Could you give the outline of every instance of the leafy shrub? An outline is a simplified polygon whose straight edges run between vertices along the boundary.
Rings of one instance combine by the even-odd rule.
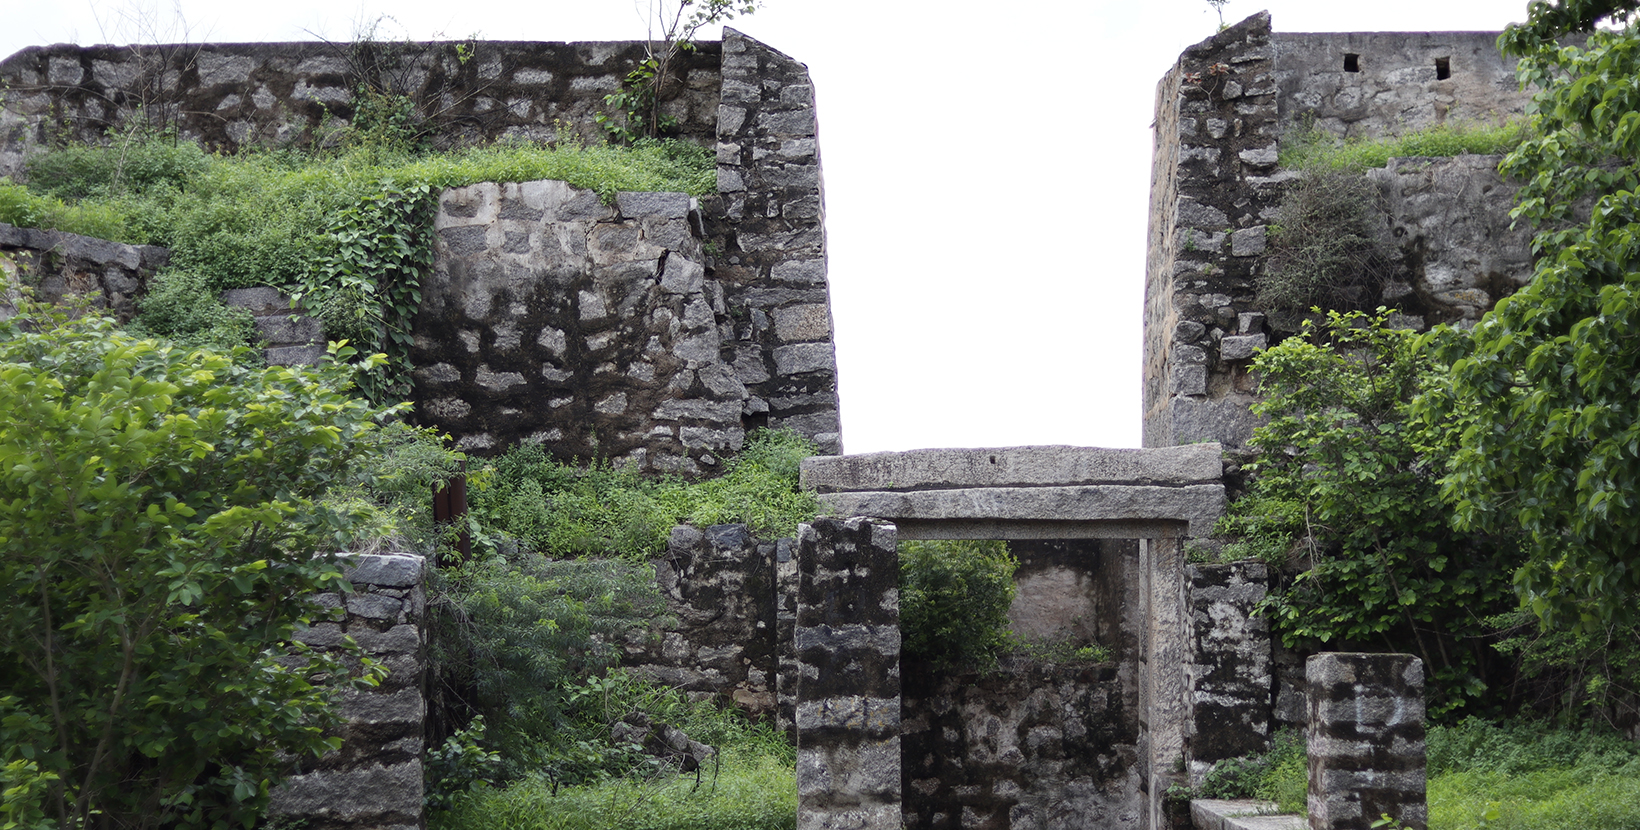
[[[899,544],[901,634],[905,652],[943,667],[986,665],[1010,646],[1007,612],[1015,597],[1014,573],[1018,564],[1004,542],[965,541],[904,541]]]
[[[19,316],[0,324],[0,511],[0,678],[0,763],[32,793],[47,788],[41,808],[60,825],[203,828],[251,822],[267,803],[269,788],[296,755],[334,750],[339,740],[323,737],[335,691],[315,684],[341,664],[312,654],[304,667],[285,664],[292,634],[325,613],[308,599],[319,592],[351,590],[330,552],[333,537],[348,533],[359,516],[318,504],[325,489],[348,478],[357,450],[383,413],[346,394],[352,372],[333,364],[316,373],[282,368],[252,369],[221,355],[132,338],[90,312],[79,317],[22,303]]]
[[[1438,478],[1454,436],[1444,424],[1426,422],[1412,408],[1419,393],[1441,382],[1441,370],[1411,332],[1390,328],[1384,310],[1374,315],[1329,313],[1324,327],[1305,322],[1302,333],[1260,353],[1253,362],[1266,398],[1253,411],[1269,421],[1256,429],[1249,444],[1260,451],[1246,496],[1231,505],[1225,527],[1281,538],[1303,558],[1303,569],[1284,590],[1273,591],[1261,606],[1288,646],[1403,650],[1421,656],[1430,678],[1430,712],[1439,719],[1488,692],[1487,679],[1508,680],[1507,672],[1493,666],[1492,632],[1483,617],[1507,611],[1512,606],[1511,574],[1520,557],[1508,540],[1456,531],[1441,500]],[[1508,684],[1496,681],[1498,695]]]
[[[818,502],[798,486],[798,462],[817,451],[809,440],[788,430],[759,430],[749,436],[742,451],[726,463],[724,475],[690,484],[674,478],[650,479],[635,470],[599,463],[584,467],[552,461],[540,445],[519,445],[493,462],[493,472],[470,490],[473,514],[485,525],[513,535],[535,549],[557,556],[592,554],[643,560],[663,552],[671,527],[684,522],[701,526],[743,522],[762,537],[791,535],[797,524],[819,514]]]
[[[628,631],[645,626],[662,608],[649,569],[620,560],[552,560],[526,554],[511,561],[497,556],[440,571],[430,608],[433,662],[437,667],[435,698],[446,711],[439,713],[446,723],[455,722],[467,708],[487,718],[489,744],[501,752],[509,778],[531,768],[577,766],[566,762],[554,740],[569,717],[569,687],[573,679],[603,670],[618,658],[616,646]]]
[[[1282,729],[1272,736],[1271,749],[1265,753],[1221,760],[1205,776],[1196,796],[1206,798],[1254,798],[1275,802],[1280,813],[1303,813],[1306,808],[1307,780],[1307,756],[1304,735],[1296,729]]]
[[[485,724],[483,715],[476,715],[468,725],[448,737],[442,745],[427,752],[425,760],[425,805],[435,810],[452,807],[462,794],[475,792],[495,784],[500,775],[501,757],[499,753],[486,750],[481,745],[485,736]]]
[[[129,328],[136,335],[169,338],[180,346],[230,351],[237,346],[251,345],[259,340],[253,318],[247,309],[228,306],[221,301],[219,292],[212,290],[203,275],[179,269],[168,269],[149,283],[147,292],[137,302],[138,313]]]

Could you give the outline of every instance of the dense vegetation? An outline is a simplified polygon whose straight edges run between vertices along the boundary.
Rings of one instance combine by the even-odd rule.
[[[320,592],[350,590],[333,556],[375,523],[366,504],[327,499],[332,490],[353,485],[360,457],[383,444],[382,412],[347,394],[353,371],[335,364],[314,372],[250,368],[225,356],[133,338],[93,314],[76,317],[24,303],[17,317],[0,322],[0,483],[0,673],[0,762],[5,768],[4,818],[10,826],[220,827],[248,822],[266,805],[270,786],[296,754],[322,754],[338,742],[323,735],[335,693],[347,687],[337,662],[311,654],[303,667],[281,659],[294,632],[329,614],[311,599]],[[358,682],[375,682],[369,665]]]
[[[350,341],[361,354],[383,352],[389,361],[359,379],[362,390],[377,403],[392,403],[408,395],[409,322],[419,303],[419,283],[432,266],[432,202],[439,189],[485,181],[563,180],[611,199],[618,190],[680,190],[699,195],[715,188],[715,167],[707,150],[681,141],[642,139],[621,147],[497,145],[441,154],[419,152],[407,126],[347,128],[333,142],[337,149],[256,151],[228,157],[205,154],[196,144],[162,134],[115,135],[106,146],[64,146],[29,157],[26,164],[27,186],[0,179],[0,222],[58,229],[131,243],[162,245],[171,250],[170,267],[157,278],[137,323],[149,332],[222,346],[250,340],[249,324],[214,298],[224,289],[268,285],[284,289],[322,320],[329,339]]]

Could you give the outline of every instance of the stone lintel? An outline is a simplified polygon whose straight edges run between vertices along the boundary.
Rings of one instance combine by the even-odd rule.
[[[808,458],[802,464],[802,486],[820,493],[871,491],[897,492],[950,489],[1112,484],[1183,484],[1219,482],[1222,472],[1222,447],[1209,443],[1146,449],[1122,449],[1063,446],[1032,446],[1001,448],[933,449]]]
[[[899,519],[895,522],[901,539],[932,540],[996,540],[1181,538],[1189,536],[1190,523],[1185,521],[1149,520],[1119,521],[1052,521],[968,519],[960,520],[914,520]]]
[[[1224,492],[1221,483],[1168,487],[1148,485],[1107,485],[1020,487],[986,487],[905,492],[855,492],[822,494],[818,498],[835,514],[845,516],[868,516],[903,524],[907,522],[966,520],[1053,523],[1114,523],[1130,525],[1187,521],[1192,534],[1205,535],[1224,508]],[[1152,532],[1141,535],[1152,538],[1164,535]]]

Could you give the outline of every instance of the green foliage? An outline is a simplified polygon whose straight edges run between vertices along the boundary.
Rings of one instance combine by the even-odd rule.
[[[582,466],[554,462],[540,445],[518,445],[494,462],[493,474],[470,488],[473,514],[484,526],[512,534],[533,548],[557,556],[612,555],[641,560],[660,555],[672,526],[682,523],[701,525],[747,523],[754,534],[767,537],[791,535],[797,524],[819,514],[818,502],[798,486],[798,462],[817,451],[810,441],[787,430],[761,430],[749,436],[742,451],[726,463],[723,476],[690,484],[674,478],[651,479],[630,468],[615,468],[605,462]]]
[[[1010,647],[1007,612],[1015,596],[1014,574],[1018,563],[1004,542],[966,541],[903,541],[899,544],[901,633],[904,651],[939,667],[985,667]]]
[[[1204,798],[1254,798],[1276,803],[1278,813],[1303,813],[1306,809],[1307,783],[1307,759],[1305,738],[1299,730],[1284,729],[1275,732],[1269,752],[1219,761],[1205,776],[1197,795]]]
[[[17,226],[60,230],[66,232],[125,241],[124,217],[106,205],[91,204],[70,206],[53,197],[38,195],[4,177],[0,177],[0,222]]]
[[[596,191],[608,203],[618,191],[684,191],[698,196],[716,192],[715,169],[710,152],[683,141],[642,141],[631,147],[583,147],[570,142],[555,148],[521,145],[501,145],[419,157],[363,145],[335,154],[272,151],[229,157],[201,156],[203,166],[178,179],[124,177],[118,190],[100,184],[118,178],[119,156],[93,148],[64,148],[35,156],[29,163],[40,171],[25,189],[0,182],[0,220],[29,227],[54,227],[130,243],[163,245],[172,249],[172,263],[206,275],[219,288],[294,284],[332,250],[323,239],[334,215],[381,191],[380,183],[390,179],[402,190],[422,185],[437,189],[488,181],[512,182],[551,178]],[[64,192],[74,204],[65,206],[49,193]],[[54,161],[61,154],[73,154],[72,164]],[[165,138],[145,139],[169,148]]]
[[[1391,158],[1442,157],[1470,154],[1496,155],[1510,152],[1531,134],[1525,122],[1510,122],[1499,124],[1450,122],[1433,127],[1396,136],[1342,140],[1312,128],[1283,138],[1280,149],[1279,165],[1292,169],[1360,173],[1369,169],[1385,167]]]
[[[460,795],[479,791],[497,783],[501,773],[501,757],[499,753],[486,750],[481,745],[485,737],[484,715],[476,715],[468,725],[448,737],[442,745],[426,752],[425,763],[426,788],[424,802],[432,810],[447,809],[456,803]]]
[[[1253,532],[1250,542],[1270,551],[1296,550],[1309,565],[1285,591],[1272,592],[1262,607],[1289,646],[1309,644],[1411,651],[1422,658],[1431,678],[1430,712],[1438,717],[1482,695],[1490,632],[1481,617],[1509,610],[1509,576],[1518,558],[1506,541],[1456,532],[1441,501],[1437,477],[1451,451],[1451,432],[1443,425],[1416,418],[1410,409],[1416,394],[1444,383],[1442,373],[1412,332],[1390,328],[1383,310],[1374,315],[1328,313],[1325,329],[1307,321],[1301,334],[1261,353],[1253,363],[1266,399],[1253,410],[1269,422],[1256,429],[1249,445],[1260,451],[1246,498],[1236,501],[1223,527]]]
[[[24,169],[31,189],[60,199],[78,201],[93,197],[106,197],[128,192],[185,189],[192,179],[206,172],[212,162],[196,143],[176,139],[175,135],[145,134],[118,136],[109,144],[97,146],[71,145],[28,157]]]
[[[326,612],[307,599],[318,592],[351,590],[330,553],[359,517],[320,505],[322,492],[348,478],[355,452],[383,414],[346,394],[351,372],[334,364],[316,373],[279,368],[252,369],[221,355],[134,339],[88,312],[76,319],[23,302],[20,316],[0,324],[0,470],[0,672],[0,757],[11,786],[22,787],[20,815],[31,822],[36,804],[60,826],[219,827],[252,821],[267,802],[269,788],[295,755],[332,750],[337,739],[323,737],[335,689],[316,684],[338,674],[340,663],[311,654],[305,667],[286,666],[293,633]],[[360,682],[379,677],[369,666]]]
[[[221,301],[219,292],[212,290],[203,275],[179,269],[169,269],[150,281],[147,292],[137,301],[138,312],[128,329],[135,335],[169,338],[179,346],[229,352],[236,347],[251,345],[259,340],[253,318],[246,309],[228,306]]]
[[[413,319],[421,303],[420,282],[433,266],[433,220],[437,196],[426,183],[400,187],[390,179],[381,182],[378,190],[333,215],[322,242],[327,252],[303,278],[291,300],[315,311],[324,324],[327,338],[361,344],[367,352],[381,352],[388,357],[382,372],[360,377],[361,391],[378,403],[408,398]]]
[[[1537,225],[1535,273],[1527,287],[1500,302],[1469,334],[1441,340],[1442,357],[1452,363],[1450,393],[1429,396],[1431,411],[1464,417],[1461,447],[1453,458],[1444,491],[1464,528],[1523,534],[1527,558],[1514,583],[1521,596],[1548,625],[1595,629],[1640,619],[1640,509],[1640,359],[1631,335],[1640,323],[1640,244],[1640,88],[1640,36],[1632,30],[1591,32],[1585,46],[1556,47],[1557,26],[1572,20],[1581,26],[1614,9],[1626,16],[1634,3],[1533,4],[1530,24],[1509,29],[1499,42],[1520,58],[1519,77],[1540,89],[1534,97],[1533,136],[1505,159],[1501,170],[1524,182],[1514,215]]]
[[[527,554],[512,561],[496,556],[440,571],[436,593],[429,606],[434,632],[431,641],[441,700],[453,697],[488,719],[488,743],[502,754],[509,778],[527,769],[551,768],[570,778],[601,766],[603,750],[595,746],[581,747],[560,731],[571,718],[570,687],[573,678],[587,676],[614,663],[622,637],[657,614],[662,607],[649,569],[619,560],[551,560]]]
[[[1532,695],[1524,701],[1539,712],[1552,713],[1560,723],[1606,723],[1614,727],[1640,721],[1640,625],[1611,623],[1600,629],[1543,629],[1537,616],[1527,609],[1520,609],[1487,620],[1488,625],[1498,630],[1502,638],[1495,646],[1500,653],[1513,656],[1518,661],[1520,678],[1515,685],[1526,695]]]
[[[704,771],[698,784],[693,775],[648,782],[621,778],[579,787],[558,787],[549,777],[535,776],[513,784],[509,789],[480,792],[462,801],[454,810],[431,817],[430,826],[436,830],[795,830],[797,811],[796,773],[790,764],[769,756],[730,750],[719,765]]]

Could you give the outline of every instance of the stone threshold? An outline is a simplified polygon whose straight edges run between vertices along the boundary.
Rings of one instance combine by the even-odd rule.
[[[1308,824],[1304,816],[1292,814],[1275,814],[1276,805],[1272,802],[1247,799],[1226,800],[1210,799],[1195,799],[1190,802],[1192,823],[1197,830],[1307,830]]]

